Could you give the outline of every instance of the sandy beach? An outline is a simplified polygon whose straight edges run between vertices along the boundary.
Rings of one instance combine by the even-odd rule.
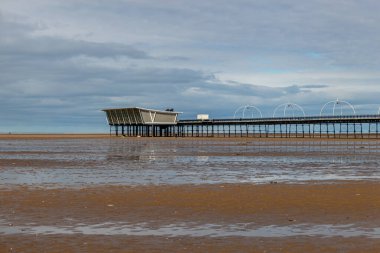
[[[266,237],[250,238],[246,236],[235,236],[225,239],[209,236],[180,236],[179,238],[168,235],[153,236],[149,231],[167,225],[189,223],[189,228],[198,224],[247,224],[247,230],[275,224],[282,227],[301,225],[306,227],[318,224],[331,224],[336,226],[356,223],[359,228],[371,229],[379,224],[380,201],[378,195],[380,183],[348,182],[343,184],[289,185],[274,184],[264,185],[235,184],[229,185],[196,186],[190,185],[183,186],[139,187],[114,187],[110,186],[75,189],[30,189],[22,187],[1,191],[0,201],[2,218],[7,220],[9,229],[33,222],[41,226],[52,226],[50,231],[54,232],[54,227],[75,227],[79,221],[83,224],[104,224],[103,228],[111,227],[120,220],[131,223],[146,223],[147,235],[140,236],[116,235],[76,235],[76,233],[59,235],[39,234],[23,235],[13,234],[2,236],[0,240],[4,253],[11,248],[16,252],[39,252],[49,249],[62,252],[76,252],[81,249],[96,252],[104,252],[112,248],[115,252],[164,252],[171,251],[178,252],[199,251],[248,252],[262,252],[266,250],[285,252],[340,252],[345,249],[349,252],[357,252],[363,250],[377,253],[380,249],[379,239],[362,237],[346,238],[342,237],[332,238],[328,236],[298,236],[280,237],[275,239]]]
[[[377,142],[371,141],[350,143],[338,141],[317,142],[294,139],[276,141],[243,139],[182,139],[164,138],[154,139],[140,138],[128,139],[112,137],[105,135],[26,135],[2,135],[0,155],[0,252],[380,252],[380,210]]]

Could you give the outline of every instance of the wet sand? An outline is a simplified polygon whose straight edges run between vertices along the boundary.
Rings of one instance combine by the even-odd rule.
[[[0,191],[0,212],[8,224],[3,225],[2,229],[32,224],[36,224],[40,226],[71,227],[105,223],[104,228],[120,221],[133,224],[145,223],[145,229],[156,229],[166,225],[187,223],[189,228],[198,224],[218,224],[222,227],[227,224],[249,224],[250,229],[276,224],[281,227],[300,225],[307,226],[318,224],[344,225],[353,224],[358,227],[369,229],[380,226],[380,200],[378,196],[380,189],[380,183],[347,182],[343,184],[291,185],[271,184],[265,185],[235,184],[209,185],[119,187],[115,186],[91,187],[79,189],[30,189],[22,187]],[[16,252],[40,252],[47,249],[63,252],[71,251],[76,252],[81,251],[102,252],[112,250],[116,252],[148,252],[155,251],[159,252],[178,251],[183,252],[197,250],[219,252],[262,252],[266,250],[285,252],[340,252],[371,252],[378,252],[380,248],[379,239],[362,237],[348,237],[325,235],[310,237],[306,235],[286,236],[277,238],[234,236],[230,237],[194,236],[176,236],[172,235],[160,236],[144,235],[140,236],[128,235],[105,235],[55,234],[52,228],[52,234],[2,235],[0,241],[4,253],[11,248]]]
[[[264,183],[223,183],[223,173],[232,173],[227,169],[215,172],[221,179],[214,184],[191,181],[186,184],[167,183],[153,184],[121,184],[88,182],[72,187],[68,183],[51,188],[41,184],[22,184],[0,185],[0,252],[380,252],[380,180],[348,180],[308,181],[301,184],[292,182],[268,181]],[[18,148],[1,148],[0,177],[7,177],[3,172],[27,168],[36,173],[42,168],[60,171],[65,168],[80,166],[90,170],[99,163],[103,166],[116,163],[117,167],[127,163],[142,171],[147,165],[160,166],[158,157],[163,157],[163,165],[174,166],[179,162],[171,158],[174,154],[168,151],[173,143],[170,139],[154,140],[165,150],[146,160],[140,157],[131,159],[131,154],[151,153],[151,148],[147,151],[134,146],[134,141],[109,149],[105,160],[90,159],[95,154],[86,149],[81,156],[72,158],[66,149],[46,151],[60,136],[48,140],[48,148]],[[225,139],[215,140],[191,141],[196,156],[206,145],[204,156],[213,155],[224,157],[230,162],[230,150],[214,151]],[[190,156],[187,140],[181,140],[176,145],[175,155]],[[265,150],[254,153],[258,156],[292,155],[285,150],[273,152]],[[200,163],[195,166],[231,166],[231,163],[217,162]],[[227,146],[237,146],[240,152],[244,143],[240,140],[228,140]],[[140,146],[150,145],[151,141],[143,140]],[[366,166],[363,160],[355,169]],[[27,155],[36,155],[39,159],[30,159]],[[243,170],[249,163],[238,164]],[[64,155],[69,157],[64,160],[55,159]],[[317,163],[313,166],[321,166],[326,163]],[[30,140],[41,137],[32,136]],[[338,142],[337,146],[346,144]]]
[[[313,224],[345,224],[349,223],[362,224],[368,226],[380,224],[380,199],[377,194],[380,190],[380,183],[360,182],[346,182],[338,184],[317,184],[301,185],[279,184],[254,185],[248,184],[194,185],[168,186],[141,186],[137,187],[119,186],[102,186],[77,189],[37,189],[22,187],[2,190],[0,195],[2,217],[15,225],[25,223],[36,222],[41,225],[66,225],[63,220],[68,217],[86,223],[116,222],[120,220],[133,223],[146,222],[155,225],[171,224],[180,222],[239,223],[253,222],[257,225],[285,225],[290,223]]]
[[[8,236],[1,238],[7,241],[6,245],[16,245],[14,248],[4,247],[1,252],[113,252],[117,253],[134,252],[248,252],[252,253],[261,252],[285,252],[289,253],[296,252],[306,252],[310,253],[333,252],[356,253],[358,252],[379,253],[380,243],[378,239],[348,238],[310,238],[307,236],[301,236],[290,239],[278,238],[280,239],[266,238],[247,238],[233,237],[229,238],[185,237],[176,237],[172,238],[168,237],[152,236],[102,236],[96,235],[88,236],[79,234],[68,236],[56,236],[52,235],[32,237],[23,235],[16,238]]]

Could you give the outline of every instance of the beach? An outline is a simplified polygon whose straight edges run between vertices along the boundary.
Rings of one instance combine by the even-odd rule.
[[[380,174],[378,156],[380,152],[380,142],[376,140],[290,139],[217,138],[127,138],[104,135],[0,135],[0,252],[7,252],[356,252],[380,252],[380,200],[377,195],[380,190]]]

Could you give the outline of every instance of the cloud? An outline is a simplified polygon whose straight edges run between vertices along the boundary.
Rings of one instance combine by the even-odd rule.
[[[303,105],[309,114],[316,114],[322,104],[338,97],[355,103],[365,112],[378,105],[380,75],[377,70],[380,66],[378,44],[380,33],[377,28],[380,18],[377,14],[379,3],[372,1],[359,2],[355,1],[334,2],[321,0],[284,2],[276,0],[236,1],[182,1],[161,2],[153,1],[111,0],[105,4],[101,1],[48,1],[44,0],[20,1],[3,0],[0,12],[0,114],[2,120],[0,131],[6,131],[11,128],[26,129],[28,125],[38,129],[56,129],[61,125],[79,126],[84,130],[105,130],[104,116],[100,110],[105,107],[134,106],[160,108],[173,107],[185,113],[182,117],[193,117],[200,112],[209,113],[215,117],[230,117],[238,106],[252,104],[260,107],[265,115],[271,115],[276,105],[288,102],[293,102]]]
[[[79,55],[98,57],[126,57],[134,59],[147,59],[152,57],[141,50],[136,49],[131,46],[114,43],[99,43],[84,41],[50,37],[43,37],[33,36],[33,32],[39,29],[38,27],[6,21],[0,15],[0,55],[2,58],[11,57],[19,57],[22,59],[26,59],[34,56],[48,60],[68,58]]]
[[[330,87],[328,85],[320,84],[308,84],[300,86],[303,88],[314,89],[319,89],[326,88]]]

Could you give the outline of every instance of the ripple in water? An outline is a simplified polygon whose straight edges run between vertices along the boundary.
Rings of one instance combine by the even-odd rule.
[[[206,236],[211,237],[281,237],[304,236],[341,237],[349,238],[354,237],[380,238],[380,228],[365,228],[357,227],[353,224],[338,225],[324,224],[320,225],[306,224],[301,224],[286,226],[269,225],[256,227],[253,223],[242,223],[225,225],[215,224],[203,224],[199,225],[192,223],[185,223],[171,224],[152,228],[148,224],[144,223],[131,224],[129,223],[113,223],[109,222],[105,223],[89,225],[79,223],[73,226],[40,226],[31,224],[23,226],[9,226],[4,220],[0,226],[0,234],[6,235],[15,234],[42,234],[44,235],[59,234],[108,235],[150,236],[159,236],[172,237],[181,236],[202,237]]]
[[[80,187],[88,185],[149,185],[172,184],[206,184],[229,183],[267,183],[271,181],[286,183],[301,183],[309,181],[346,180],[380,180],[380,174],[380,141],[355,141],[351,142],[343,141],[339,142],[331,141],[262,141],[258,140],[238,141],[219,141],[175,139],[167,140],[147,139],[109,138],[111,139],[23,140],[0,140],[0,157],[3,161],[0,167],[0,186],[5,187],[15,185],[54,187]],[[28,161],[24,166],[6,165],[12,159],[16,159]],[[56,162],[56,166],[48,166],[52,163],[34,165],[33,160],[47,160]]]

